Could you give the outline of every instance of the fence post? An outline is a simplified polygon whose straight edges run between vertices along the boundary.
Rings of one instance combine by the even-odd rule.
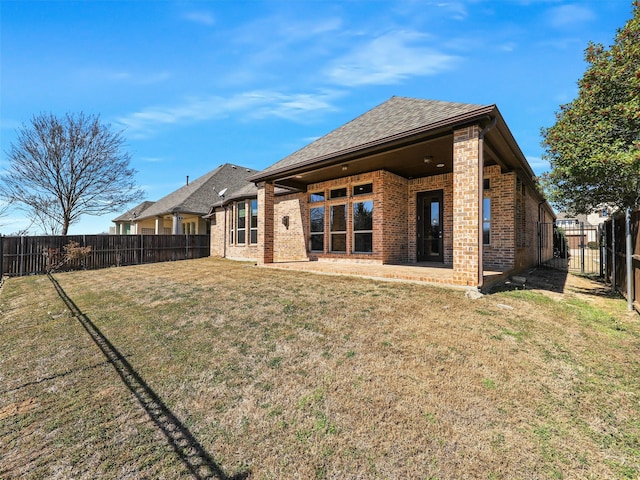
[[[585,274],[585,254],[584,233],[584,222],[580,222],[580,244],[579,244],[581,255],[581,274]]]
[[[143,235],[145,234],[140,234],[140,251],[139,264],[142,264],[143,262],[144,246],[144,242]]]
[[[605,231],[604,224],[600,224],[598,227],[598,234],[599,250],[600,260],[599,264],[600,270],[600,278],[604,278],[604,263],[606,260],[606,256],[602,254],[605,252],[603,245],[605,244],[605,238],[604,233]]]
[[[4,275],[4,235],[0,235],[0,283],[1,283],[3,275]]]
[[[23,276],[24,268],[24,236],[21,236],[20,239],[19,257],[20,261],[19,276]]]
[[[631,224],[631,210],[628,206],[625,213],[625,225],[626,247],[626,268],[627,290],[627,307],[628,311],[633,311],[633,294],[634,290],[633,285],[634,277],[632,267],[632,260],[633,252],[632,247]]]
[[[616,292],[617,288],[616,282],[617,284],[616,266],[617,268],[616,261],[616,245],[615,222],[615,214],[611,216],[612,222],[612,259],[611,263],[612,275],[612,292]]]

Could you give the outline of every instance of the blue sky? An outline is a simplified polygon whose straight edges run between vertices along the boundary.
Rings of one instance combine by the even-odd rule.
[[[6,153],[18,127],[40,112],[82,112],[96,114],[125,136],[138,183],[154,201],[183,185],[187,174],[192,180],[226,162],[262,169],[395,95],[480,104],[496,104],[536,173],[549,169],[541,160],[540,127],[552,126],[559,105],[572,100],[577,92],[576,82],[584,72],[583,52],[590,40],[611,46],[617,30],[631,17],[631,0],[585,1],[540,0],[328,1],[56,1],[0,0],[0,172],[7,168]],[[69,229],[71,234],[105,232],[119,213],[102,217],[85,217]],[[0,233],[10,234],[28,226],[19,212],[12,212],[0,221]]]

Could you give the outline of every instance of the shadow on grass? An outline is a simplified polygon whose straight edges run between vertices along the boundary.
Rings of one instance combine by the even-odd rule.
[[[531,271],[511,276],[509,280],[497,284],[491,287],[488,293],[492,294],[501,292],[519,290],[544,290],[557,293],[565,293],[567,283],[568,271],[564,269],[560,269],[547,266],[540,266]],[[524,284],[514,279],[523,277],[525,280]]]
[[[94,365],[76,368],[77,369],[72,369],[56,374],[33,381],[25,383],[19,386],[9,389],[2,391],[0,391],[0,395],[2,395],[15,392],[27,387],[40,384],[41,383],[54,380],[65,377],[69,375],[84,371],[93,369],[104,366],[110,362],[101,362]]]
[[[55,278],[50,273],[48,277],[53,284],[58,294],[72,313],[76,317],[107,359],[113,366],[124,383],[137,399],[152,420],[163,433],[174,450],[191,474],[197,479],[241,480],[248,477],[249,472],[242,472],[232,476],[226,475],[221,468],[190,432],[169,409],[160,398],[145,382],[126,359],[67,295]]]

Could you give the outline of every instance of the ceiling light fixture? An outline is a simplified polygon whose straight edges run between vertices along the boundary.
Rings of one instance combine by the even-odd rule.
[[[430,164],[432,162],[433,158],[434,157],[430,155],[426,155],[423,160],[425,164]]]
[[[342,171],[346,171],[348,169],[348,165],[346,164],[344,165],[342,165]]]
[[[437,168],[442,168],[446,165],[443,163],[439,163],[435,166],[437,166]]]

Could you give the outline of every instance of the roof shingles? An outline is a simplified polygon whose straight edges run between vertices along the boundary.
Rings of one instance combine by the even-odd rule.
[[[428,100],[394,96],[387,101],[313,142],[260,172],[258,177],[277,171],[298,166],[314,160],[356,148],[409,132],[413,130],[436,124],[489,107],[481,105]]]

